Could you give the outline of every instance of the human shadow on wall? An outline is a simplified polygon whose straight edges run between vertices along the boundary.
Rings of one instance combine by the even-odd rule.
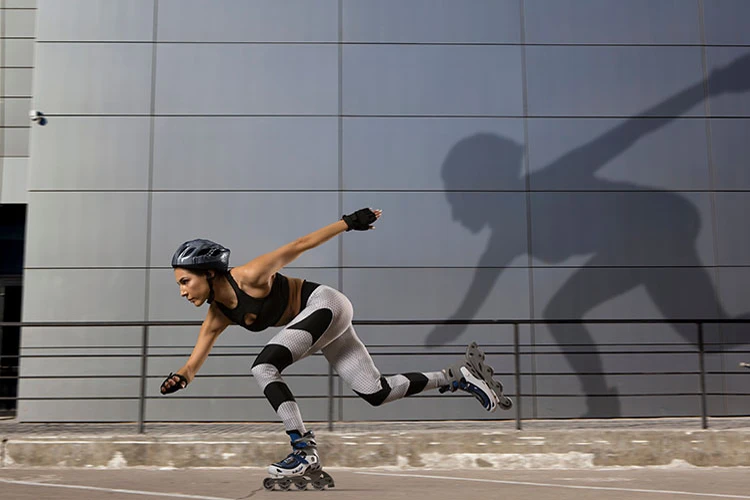
[[[480,203],[465,192],[467,177],[494,186],[501,185],[520,192],[529,187],[576,186],[590,192],[608,192],[603,195],[560,192],[534,196],[531,211],[534,237],[530,255],[544,263],[558,264],[574,256],[591,255],[553,295],[542,312],[544,319],[581,319],[593,308],[642,285],[664,318],[684,318],[688,309],[699,317],[728,318],[709,275],[702,267],[696,243],[701,224],[699,211],[688,199],[678,194],[635,183],[609,180],[596,176],[598,170],[642,138],[665,126],[678,117],[706,99],[704,82],[700,81],[566,154],[526,177],[517,175],[523,171],[523,145],[495,134],[481,133],[463,139],[452,148],[442,165],[442,176],[454,219],[476,234],[487,225],[491,231],[490,240],[478,264],[467,293],[451,319],[472,319],[486,301],[503,270],[518,256],[529,255],[525,231],[508,231],[509,227],[517,227],[519,221],[510,221],[507,214]],[[587,411],[583,417],[614,417],[622,415],[616,389],[607,386],[600,354],[596,351],[594,340],[585,325],[549,325],[550,332],[577,376],[586,396]],[[746,54],[724,67],[712,72],[708,80],[709,95],[750,90],[750,54]],[[442,345],[457,339],[467,327],[450,325],[437,327],[428,336],[426,345]],[[678,267],[679,286],[654,269],[628,266],[643,261]],[[697,342],[696,328],[690,324],[675,327],[688,342]],[[584,230],[570,234],[569,228],[580,228],[579,220],[591,224]],[[602,267],[611,267],[626,266],[616,272],[603,272]],[[587,345],[587,355],[575,354],[582,344]]]

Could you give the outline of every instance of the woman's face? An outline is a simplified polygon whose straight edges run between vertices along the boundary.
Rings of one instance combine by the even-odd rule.
[[[180,295],[185,298],[198,308],[208,299],[210,291],[206,275],[196,273],[187,269],[181,268],[174,268],[175,279],[179,287]]]

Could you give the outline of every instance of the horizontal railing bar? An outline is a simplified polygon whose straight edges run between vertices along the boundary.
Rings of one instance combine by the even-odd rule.
[[[618,347],[641,346],[645,345],[657,347],[666,346],[684,346],[691,342],[666,342],[662,343],[652,342],[650,343],[601,343],[593,344],[589,343],[583,344],[537,344],[521,343],[520,346],[540,348],[553,347],[585,347],[594,345],[604,347]],[[25,346],[23,350],[60,349],[140,349],[140,346],[82,345],[59,345],[57,346]],[[429,348],[457,348],[464,347],[455,345],[441,346],[429,344],[394,344],[390,345],[374,344],[368,344],[368,350],[388,349]],[[264,345],[216,345],[214,349],[244,348],[249,349],[262,349]],[[193,345],[150,345],[148,349],[192,349]],[[489,348],[513,348],[514,344],[493,344],[482,342],[483,351]],[[746,345],[746,343],[740,342],[733,343],[729,342],[706,342],[706,345],[720,345],[724,346],[739,345]],[[436,354],[441,354],[447,351],[435,351]]]
[[[551,356],[592,355],[661,355],[694,354],[698,352],[690,350],[672,351],[602,351],[593,350],[589,351],[534,352],[521,352],[520,355]],[[101,354],[52,353],[48,354],[35,354],[3,355],[2,358],[19,359],[40,359],[53,358],[57,359],[74,358],[94,359],[99,358],[141,358],[141,354]],[[428,352],[409,352],[391,353],[369,352],[374,357],[388,357],[419,356],[423,357],[439,355],[450,355],[461,356],[463,352],[444,352],[440,353]],[[228,357],[241,357],[254,356],[260,353],[212,353],[211,358]],[[160,354],[149,354],[147,358],[167,358],[188,356],[190,353],[164,353]],[[512,356],[513,353],[484,351],[486,355],[501,356]],[[708,354],[721,354],[721,352],[715,352],[707,351]]]
[[[664,372],[640,371],[638,372],[520,372],[519,375],[526,377],[570,376],[570,377],[607,375],[612,376],[649,376],[653,375],[672,376],[699,375],[701,371],[676,371]],[[57,375],[1,376],[0,379],[16,379],[20,380],[47,379],[101,379],[124,378],[140,378],[140,375],[131,375],[87,374],[77,375],[61,374]],[[244,374],[202,374],[197,378],[239,378],[252,377],[249,372]],[[747,371],[738,369],[731,371],[706,371],[706,375],[726,375],[747,374]],[[301,373],[299,374],[285,374],[285,377],[293,378],[300,377],[315,377],[324,378],[329,376],[325,373]],[[499,377],[515,375],[513,372],[505,372],[497,371],[493,374]],[[167,375],[148,375],[147,379],[163,379]],[[333,375],[338,378],[338,374]]]
[[[613,395],[609,394],[565,394],[551,393],[521,394],[522,397],[553,398],[634,398],[673,396],[678,397],[699,397],[701,392],[681,392],[679,393],[634,393]],[[139,400],[139,396],[73,396],[69,397],[0,397],[0,401],[12,400],[17,401],[77,401],[110,400],[130,401]],[[220,400],[266,400],[264,395],[209,395],[201,396],[184,394],[186,395],[169,395],[169,399],[196,400],[205,400],[209,399]],[[750,392],[738,393],[717,393],[707,392],[706,395],[712,397],[738,396],[739,397],[750,396]],[[295,395],[295,399],[319,399],[328,398],[328,394],[319,394],[315,395]],[[423,394],[412,397],[421,399],[436,398],[442,398],[446,396],[434,394]],[[334,399],[359,400],[359,396],[351,395],[335,395]],[[157,396],[148,396],[144,399],[160,400],[166,397],[161,395]],[[469,395],[456,395],[450,397],[469,398],[474,397]]]
[[[533,325],[556,324],[696,324],[701,323],[705,325],[718,324],[735,324],[750,323],[750,319],[735,318],[707,319],[698,318],[662,319],[640,319],[625,318],[621,319],[503,319],[439,320],[435,319],[415,320],[354,320],[352,324],[363,326],[382,326],[453,325],[507,325],[522,324]],[[0,322],[0,327],[131,327],[154,326],[202,326],[202,321],[165,321],[120,321],[56,322]]]

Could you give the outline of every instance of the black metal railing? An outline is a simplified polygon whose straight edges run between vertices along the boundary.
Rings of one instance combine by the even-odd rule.
[[[659,396],[683,395],[700,396],[699,414],[703,429],[708,428],[707,374],[727,374],[735,372],[706,372],[705,354],[725,354],[723,342],[711,343],[712,346],[719,346],[719,350],[706,349],[705,325],[748,324],[750,319],[653,319],[519,320],[500,319],[496,320],[359,320],[353,322],[357,326],[471,326],[484,325],[513,327],[512,344],[490,346],[512,348],[513,364],[514,394],[509,394],[514,400],[516,429],[522,429],[524,393],[521,388],[523,375],[533,375],[522,370],[521,357],[526,354],[541,355],[546,353],[523,352],[520,334],[520,325],[556,325],[565,324],[588,325],[646,325],[650,324],[673,325],[694,325],[697,333],[697,342],[649,344],[663,346],[686,346],[696,350],[614,351],[636,355],[645,353],[672,354],[696,354],[698,363],[698,372],[678,371],[673,374],[697,375],[699,381],[696,393],[664,393]],[[77,400],[85,399],[98,400],[106,399],[129,400],[138,400],[138,433],[145,432],[148,370],[148,359],[158,357],[175,356],[175,354],[158,354],[149,352],[149,348],[158,348],[149,344],[149,328],[166,326],[175,327],[183,326],[200,327],[201,321],[89,321],[85,322],[0,322],[0,327],[30,328],[95,327],[141,327],[141,341],[139,346],[126,346],[130,350],[140,349],[140,354],[23,354],[1,357],[17,359],[82,357],[86,358],[129,357],[140,359],[140,384],[138,397],[39,397],[35,398],[13,397],[17,400],[31,399],[54,400],[64,399]],[[347,396],[335,396],[334,371],[329,367],[327,373],[315,373],[308,376],[328,377],[328,393],[317,397],[326,397],[328,401],[328,428],[333,430],[335,400]],[[602,354],[599,348],[606,344],[568,344],[562,354]],[[4,379],[50,379],[49,375],[25,375],[20,374],[0,377]],[[443,354],[441,352],[424,352],[424,348],[437,346],[420,346],[421,352],[399,352],[403,356]],[[750,334],[742,350],[734,350],[732,353],[750,356]],[[134,378],[134,375],[93,375],[92,378]],[[571,346],[589,346],[598,350],[579,351],[570,350]],[[218,353],[211,356],[245,356],[247,353]],[[249,375],[215,374],[201,377],[232,377]],[[211,398],[241,399],[245,396],[211,396]],[[86,346],[86,348],[111,349],[119,346]],[[48,348],[75,349],[81,346],[51,346]],[[59,375],[60,378],[87,378],[80,375]],[[652,372],[635,372],[626,373],[632,375],[656,374]],[[587,373],[586,375],[600,376],[611,375],[611,373]],[[750,396],[750,393],[731,393],[736,396]],[[608,344],[612,346],[631,346],[636,344]],[[750,367],[747,363],[740,362],[739,367]],[[169,346],[173,348],[189,348],[192,346]],[[225,350],[244,346],[225,346]],[[672,372],[661,371],[657,374],[668,374]],[[726,397],[726,392],[717,394]]]

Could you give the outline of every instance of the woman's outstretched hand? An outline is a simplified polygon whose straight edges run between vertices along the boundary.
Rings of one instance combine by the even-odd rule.
[[[179,390],[186,388],[189,382],[187,378],[183,375],[179,373],[170,373],[167,377],[163,382],[161,386],[160,390],[162,394],[170,394]]]
[[[379,219],[382,214],[382,210],[378,209],[363,208],[351,214],[342,216],[342,220],[347,224],[347,231],[353,230],[362,231],[373,229],[372,223]]]

